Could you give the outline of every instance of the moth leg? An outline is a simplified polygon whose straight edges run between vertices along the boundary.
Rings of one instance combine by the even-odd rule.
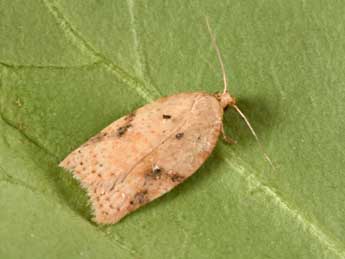
[[[237,144],[237,141],[226,135],[226,133],[225,133],[223,124],[222,123],[221,131],[223,139],[226,143],[231,144]]]

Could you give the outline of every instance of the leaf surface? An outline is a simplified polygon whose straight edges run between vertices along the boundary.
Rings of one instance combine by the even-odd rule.
[[[345,202],[344,151],[345,68],[344,57],[345,25],[343,17],[345,3],[338,1],[210,1],[121,1],[43,0],[39,1],[1,0],[0,5],[0,218],[0,258],[163,258],[233,258],[345,258]],[[100,227],[92,223],[86,195],[68,173],[57,167],[58,163],[71,151],[117,118],[161,96],[190,91],[218,92],[222,89],[220,69],[206,28],[204,15],[208,15],[229,73],[230,92],[238,98],[238,104],[249,118],[276,167],[275,172],[271,169],[244,123],[234,111],[228,110],[224,116],[225,131],[239,143],[230,147],[220,141],[214,153],[194,176],[171,192],[127,217],[115,226]]]

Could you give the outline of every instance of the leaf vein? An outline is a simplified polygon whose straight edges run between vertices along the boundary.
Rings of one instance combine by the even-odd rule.
[[[51,1],[47,0],[42,0],[44,4],[49,12],[55,19],[58,24],[62,30],[71,42],[79,48],[83,52],[89,56],[97,59],[98,60],[102,61],[106,69],[113,73],[116,77],[138,93],[141,97],[147,101],[151,101],[157,97],[161,96],[159,92],[154,87],[146,85],[140,80],[132,76],[125,71],[103,55],[97,50],[87,41],[82,37],[80,32],[77,31],[71,23],[67,20],[62,12]]]
[[[0,182],[5,182],[13,185],[17,185],[21,186],[26,189],[28,189],[33,192],[42,192],[32,186],[26,183],[25,182],[15,178],[8,173],[6,172],[4,168],[0,166],[0,170],[1,174],[3,177],[0,178]]]
[[[138,28],[138,24],[135,15],[135,2],[132,0],[127,0],[128,10],[130,18],[130,27],[133,37],[133,42],[137,65],[137,73],[139,74],[146,84],[155,89],[159,92],[159,96],[161,96],[161,94],[157,88],[157,87],[153,85],[152,80],[149,73],[149,66],[148,66],[146,57],[142,42],[137,28]]]
[[[17,131],[26,139],[31,143],[35,145],[37,147],[42,150],[49,155],[55,158],[55,159],[59,159],[53,153],[44,146],[34,139],[27,134],[15,125],[8,120],[2,113],[0,113],[0,117],[5,124]]]
[[[135,50],[137,67],[138,71],[137,72],[143,79],[144,77],[144,65],[142,61],[143,60],[143,56],[141,54],[141,46],[138,35],[136,27],[136,23],[134,13],[134,4],[133,0],[127,0],[128,7],[130,19],[130,26],[133,38],[134,50]]]
[[[44,65],[24,64],[14,64],[1,61],[0,60],[0,65],[1,65],[9,69],[17,70],[28,69],[36,69],[41,70],[45,69],[54,70],[61,70],[78,69],[87,68],[95,66],[102,64],[102,62],[97,62],[75,66],[64,66],[48,65]]]
[[[339,247],[334,240],[333,240],[326,234],[314,223],[305,218],[298,210],[293,208],[284,200],[271,188],[263,183],[253,174],[246,173],[244,168],[238,164],[234,164],[234,161],[230,161],[226,158],[223,157],[223,160],[242,177],[247,181],[249,185],[253,185],[262,190],[263,193],[269,197],[272,198],[275,204],[288,215],[295,219],[298,223],[321,243],[325,247],[341,258],[345,258],[345,250]]]

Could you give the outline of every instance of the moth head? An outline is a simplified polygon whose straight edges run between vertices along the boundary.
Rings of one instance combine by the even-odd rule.
[[[229,106],[233,106],[236,105],[236,101],[235,97],[231,96],[227,91],[222,93],[218,93],[217,92],[216,97],[220,104],[223,109],[225,109]]]

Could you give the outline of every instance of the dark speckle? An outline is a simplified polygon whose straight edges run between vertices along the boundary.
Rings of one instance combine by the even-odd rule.
[[[170,119],[172,116],[171,115],[163,114],[162,118],[163,116],[163,119]]]
[[[133,120],[135,116],[135,112],[132,112],[128,114],[125,118],[125,120],[130,122],[131,121]]]
[[[117,134],[119,137],[123,135],[127,130],[129,128],[133,126],[131,124],[127,124],[127,125],[120,127],[117,129]]]
[[[171,180],[174,182],[182,182],[185,178],[185,177],[176,173],[169,175]]]
[[[157,180],[160,179],[162,172],[162,167],[161,169],[158,165],[154,165],[152,168],[151,172],[145,175],[145,177]]]
[[[101,132],[95,135],[95,136],[90,139],[90,141],[94,143],[103,141],[104,139],[107,135],[107,133],[103,133]]]
[[[133,200],[131,201],[130,202],[131,205],[135,205],[139,204],[140,205],[146,202],[148,202],[148,196],[147,198],[148,191],[146,190],[142,190],[144,191],[140,191],[136,193]]]
[[[161,168],[159,166],[155,165],[152,169],[152,174],[155,176],[159,176],[161,173]]]
[[[177,138],[175,139],[181,139],[184,135],[184,133],[182,132],[178,133],[177,133],[175,137]]]

